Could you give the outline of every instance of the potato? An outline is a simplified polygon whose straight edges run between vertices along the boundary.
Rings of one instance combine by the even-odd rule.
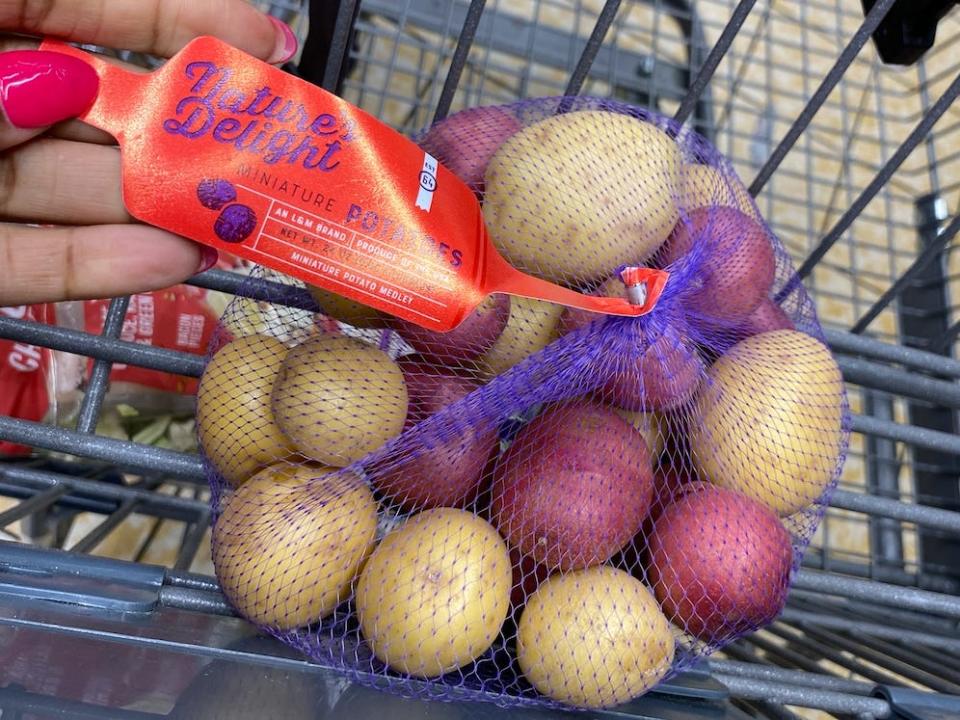
[[[348,337],[316,337],[290,350],[282,365],[273,393],[273,408],[277,423],[303,454],[326,465],[345,466],[379,447],[402,430],[407,413],[408,395],[401,369],[382,351]]]
[[[511,300],[509,317],[506,325],[499,337],[488,351],[479,359],[481,374],[490,377],[504,373],[530,355],[543,349],[557,338],[557,325],[563,306],[539,300],[513,296]]]
[[[523,270],[555,282],[579,285],[609,276],[620,264],[643,262],[661,246],[680,216],[674,200],[678,195],[682,159],[675,141],[654,125],[626,115],[601,111],[578,111],[556,115],[529,126],[509,138],[493,156],[487,168],[483,213],[492,242],[511,263]]]
[[[320,287],[307,285],[307,289],[320,307],[322,313],[353,327],[362,328],[381,328],[386,326],[386,317],[377,310],[361,303]]]
[[[655,461],[663,453],[670,430],[669,423],[663,414],[658,412],[631,411],[620,408],[614,408],[615,412],[626,420],[638,431],[647,443],[651,458]]]
[[[493,107],[477,107],[458,112],[433,125],[419,143],[421,147],[432,155],[474,190],[483,190],[485,171],[491,157],[505,140],[520,130],[521,125],[514,115],[505,108]]]
[[[284,436],[275,420],[271,406],[270,395],[288,349],[280,342],[268,336],[252,335],[235,339],[220,349],[208,363],[201,380],[197,396],[197,429],[200,443],[208,459],[226,480],[236,486],[243,482],[260,468],[295,452],[291,442]]]
[[[446,506],[461,506],[473,498],[482,479],[483,471],[499,445],[496,425],[461,425],[431,433],[418,429],[408,435],[412,443],[422,439],[424,447],[416,452],[410,452],[408,448],[398,448],[378,467],[369,468],[369,478],[376,488],[407,510]],[[480,385],[476,381],[437,369],[426,363],[403,360],[399,364],[403,371],[410,398],[410,404],[405,431],[477,389]]]
[[[678,263],[678,274],[688,272],[679,262],[683,259],[695,264],[695,269],[686,281],[690,288],[683,300],[691,312],[711,318],[719,318],[727,323],[743,320],[753,312],[770,291],[775,275],[775,256],[766,230],[740,211],[730,208],[700,208],[691,212],[688,219],[678,223],[658,256],[659,265]]]
[[[815,338],[793,330],[779,330],[752,336],[734,346],[709,369],[691,416],[689,435],[692,455],[701,478],[756,499],[782,516],[792,514],[818,499],[831,481],[841,452],[842,429],[841,425],[844,390],[841,373],[829,350]]]
[[[736,177],[727,178],[719,169],[706,165],[691,163],[683,166],[682,175],[682,193],[679,205],[688,213],[699,208],[721,206],[737,209],[756,221],[761,219],[746,188]]]
[[[470,663],[487,650],[497,636],[508,612],[512,580],[512,568],[506,544],[489,523],[466,511],[440,507],[420,513],[386,536],[368,560],[357,583],[356,604],[361,631],[376,657],[397,671],[420,677],[436,677]]]
[[[745,322],[734,331],[734,335],[740,340],[750,336],[779,329],[795,329],[794,323],[781,307],[768,298],[764,298],[753,312],[746,318]]]
[[[642,331],[637,327],[633,336],[624,335],[621,356],[615,359],[609,359],[602,370],[608,377],[599,393],[604,401],[629,410],[664,411],[678,408],[689,401],[703,378],[705,365],[695,345],[683,330],[667,324],[662,331]]]
[[[593,402],[575,402],[550,408],[521,429],[511,447],[500,457],[493,474],[491,520],[512,547],[551,570],[566,571],[603,563],[629,543],[639,530],[650,509],[653,490],[652,464],[645,440],[612,410]]]
[[[249,620],[281,631],[299,627],[322,620],[349,597],[351,584],[374,545],[377,523],[377,506],[371,490],[355,475],[312,464],[278,464],[262,470],[228,497],[212,532],[212,554],[218,580],[231,603]]]
[[[539,692],[554,700],[585,708],[603,708],[618,705],[649,690],[670,670],[674,655],[674,641],[670,627],[649,589],[625,572],[610,567],[600,566],[548,578],[527,602],[518,626],[517,657],[522,672]]]
[[[415,350],[427,358],[446,365],[457,365],[475,358],[489,349],[504,330],[509,317],[511,301],[509,295],[495,294],[487,297],[455,328],[448,332],[434,332],[408,321],[397,318],[391,318],[388,323]]]
[[[723,643],[772,621],[781,611],[786,601],[793,559],[793,550],[789,536],[778,517],[765,506],[738,493],[708,485],[704,487],[679,492],[658,518],[648,542],[650,583],[665,614],[674,624],[701,640],[712,643]]]

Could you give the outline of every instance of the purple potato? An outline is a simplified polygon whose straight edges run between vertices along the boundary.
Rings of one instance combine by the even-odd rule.
[[[204,179],[197,185],[197,195],[200,202],[203,206],[213,210],[219,210],[226,205],[235,201],[237,197],[237,193],[235,187],[228,181],[221,179]]]
[[[214,224],[214,231],[221,240],[232,243],[239,243],[246,239],[253,231],[257,224],[257,218],[254,212],[250,207],[240,204],[232,204],[223,209]]]

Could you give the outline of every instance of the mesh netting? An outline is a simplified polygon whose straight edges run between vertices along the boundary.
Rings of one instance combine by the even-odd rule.
[[[417,140],[477,191],[491,239],[512,264],[526,272],[591,294],[623,295],[618,269],[627,264],[668,268],[672,275],[655,310],[642,318],[600,316],[523,298],[492,295],[459,327],[446,335],[431,332],[314,288],[320,314],[272,303],[237,299],[224,317],[199,391],[198,426],[214,493],[213,557],[225,595],[241,614],[321,663],[339,668],[364,684],[440,699],[487,698],[503,704],[614,705],[640,695],[702,656],[775,618],[839,473],[847,446],[848,414],[840,372],[824,343],[811,300],[793,278],[789,259],[727,161],[701,137],[649,111],[597,99],[568,97],[471,110],[449,117]],[[249,282],[294,293],[293,282],[262,270]]]

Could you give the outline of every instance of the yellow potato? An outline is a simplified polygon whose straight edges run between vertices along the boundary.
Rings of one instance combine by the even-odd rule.
[[[599,111],[582,111],[560,114],[524,128],[504,142],[491,159],[485,177],[484,216],[492,241],[508,260],[525,271],[553,281],[577,285],[609,276],[619,264],[643,262],[659,248],[680,218],[676,203],[682,158],[675,141],[654,125],[622,114]]]
[[[402,430],[408,407],[408,395],[402,371],[383,351],[350,338],[326,336],[312,339],[290,350],[282,366],[273,395],[273,408],[277,423],[303,454],[324,464],[338,467],[347,465],[379,447]]]
[[[679,205],[687,213],[699,208],[715,206],[722,206],[737,209],[755,220],[761,220],[746,188],[735,178],[727,178],[718,170],[710,166],[690,163],[683,166],[682,175],[682,192]]]
[[[662,454],[669,432],[669,426],[667,420],[661,413],[655,412],[633,411],[618,408],[614,408],[617,413],[631,424],[646,440],[651,456],[655,463],[657,458]]]
[[[252,335],[235,339],[217,352],[205,368],[197,396],[197,426],[200,443],[207,456],[220,473],[233,485],[238,485],[263,466],[277,461],[293,452],[292,444],[283,434],[275,421],[271,405],[270,395],[287,350],[281,342],[268,336]]]
[[[553,699],[580,707],[601,708],[618,705],[649,690],[669,671],[674,657],[674,641],[670,626],[650,590],[626,572],[606,566],[598,566],[562,575],[554,575],[541,585],[527,602],[518,625],[517,656],[521,670],[538,691]]]
[[[384,326],[384,318],[377,310],[358,302],[322,288],[308,285],[307,288],[320,307],[322,312],[326,315],[349,325],[360,328],[375,328]]]
[[[799,511],[817,499],[831,481],[841,449],[841,427],[843,388],[841,373],[829,350],[814,338],[794,330],[779,330],[755,335],[735,345],[708,370],[708,381],[703,384],[690,425],[691,452],[702,478],[759,500],[783,517]]]
[[[435,677],[470,663],[488,649],[498,634],[508,612],[512,582],[512,568],[506,544],[490,524],[469,512],[450,508],[439,508],[420,513],[386,536],[366,563],[356,587],[356,604],[361,631],[376,656],[395,670],[421,677]]]
[[[513,296],[511,300],[509,319],[505,328],[493,345],[480,359],[481,370],[485,376],[490,377],[503,373],[530,355],[546,347],[557,337],[557,325],[564,308],[559,305],[539,300]]]
[[[328,615],[349,596],[351,584],[374,545],[377,523],[377,504],[370,489],[354,474],[311,464],[278,464],[262,470],[228,497],[212,533],[212,556],[223,592],[244,616],[255,622],[283,631],[316,622]]]

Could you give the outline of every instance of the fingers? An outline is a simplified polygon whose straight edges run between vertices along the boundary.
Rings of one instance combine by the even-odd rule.
[[[119,150],[115,147],[43,138],[0,155],[0,217],[45,223],[79,225],[90,223],[87,227],[39,228],[8,224],[0,225],[0,305],[112,296],[168,287],[214,265],[217,252],[158,229],[138,224],[120,225],[131,220],[122,203]]]
[[[285,62],[295,54],[297,47],[296,39],[289,27],[267,16],[244,0],[44,0],[0,0],[0,29],[56,37],[70,41],[82,42],[170,57],[195,37],[202,35],[215,36],[261,59],[275,63]]]
[[[57,122],[44,133],[53,137],[93,143],[115,145],[116,141],[111,135],[75,119],[62,120]],[[29,139],[44,131],[44,127],[27,129],[15,128],[0,115],[0,149],[13,146]],[[37,49],[37,41],[25,37],[10,36],[0,38],[0,66],[4,64],[5,53],[12,51]],[[141,69],[118,60],[107,59],[112,62],[135,71]],[[81,69],[81,73],[86,71]]]
[[[120,154],[118,148],[86,143],[43,138],[26,144],[0,155],[0,218],[41,223],[78,225],[123,223],[131,220],[122,200]]]
[[[92,143],[102,145],[116,145],[116,139],[108,133],[77,120],[69,120],[57,124],[50,128],[46,133],[49,137],[80,142]]]
[[[78,115],[85,111],[95,99],[99,85],[98,76],[90,66],[81,60],[63,54],[30,50],[16,50],[0,53],[0,102],[5,120],[0,123],[0,150],[22,143],[45,129],[50,125]]]
[[[177,236],[143,225],[110,225],[73,228],[33,228],[15,225],[0,225],[0,307],[5,306],[75,299],[102,298],[169,287],[212,265],[216,260],[216,253]]]

